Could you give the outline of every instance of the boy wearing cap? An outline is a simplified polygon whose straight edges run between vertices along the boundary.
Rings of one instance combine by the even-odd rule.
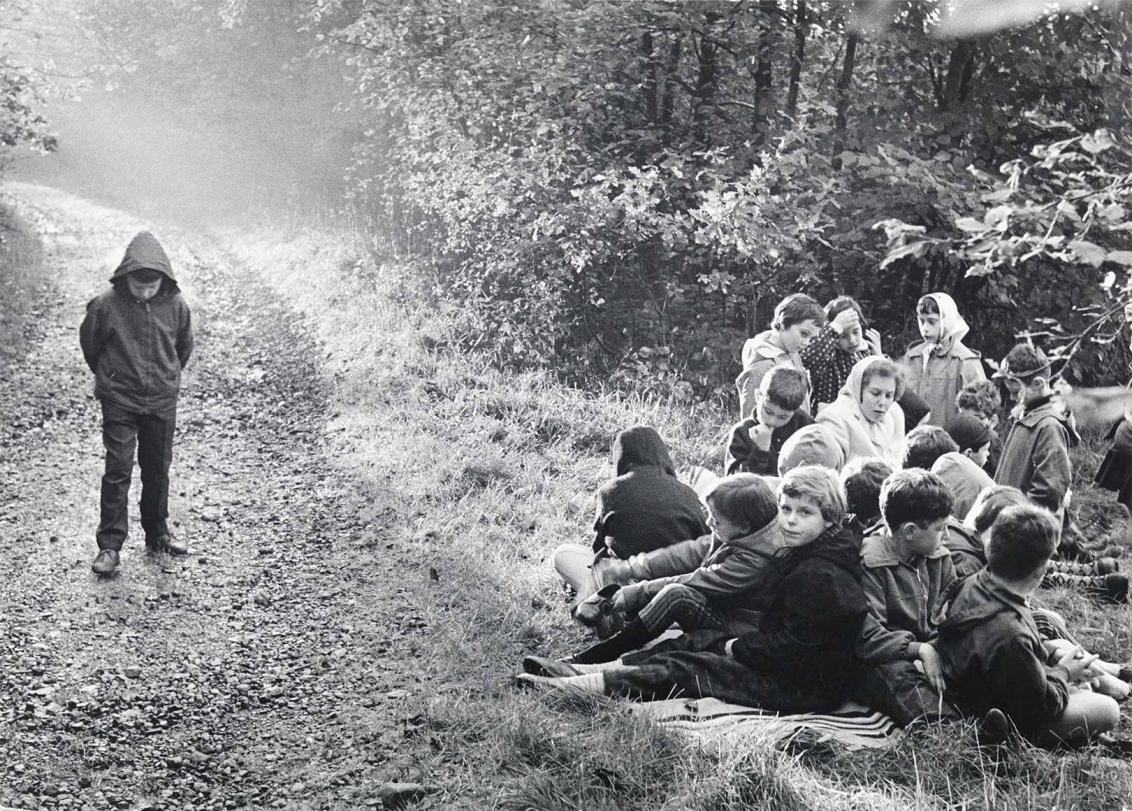
[[[169,473],[181,373],[194,348],[189,307],[181,295],[164,249],[150,232],[140,232],[130,241],[123,259],[110,278],[112,287],[90,301],[80,329],[80,341],[85,361],[95,376],[95,396],[101,402],[106,460],[101,486],[100,523],[95,537],[99,550],[91,569],[100,576],[111,575],[119,563],[119,554],[128,532],[128,495],[136,451],[141,477],[140,511],[147,549],[185,555],[187,546],[172,536],[167,527]]]
[[[994,376],[1003,379],[1020,412],[1008,432],[994,478],[996,483],[1016,487],[1035,503],[1049,510],[1060,518],[1071,483],[1071,465],[1068,450],[1071,441],[1076,441],[1076,432],[1070,418],[1052,402],[1049,361],[1041,350],[1029,344],[1021,343],[1010,350]]]

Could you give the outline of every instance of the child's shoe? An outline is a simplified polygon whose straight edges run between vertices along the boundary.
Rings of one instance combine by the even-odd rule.
[[[574,667],[569,663],[534,655],[523,658],[522,664],[524,672],[532,675],[557,678],[580,675],[581,671]]]
[[[147,549],[152,552],[165,552],[175,555],[186,555],[188,552],[188,547],[185,542],[177,538],[167,531],[153,536],[147,536],[145,541]]]
[[[992,706],[978,723],[976,730],[979,746],[995,746],[1005,743],[1009,738],[1011,731],[1010,721],[1000,709]]]
[[[91,568],[94,573],[103,577],[111,575],[115,570],[119,563],[119,554],[117,550],[111,549],[101,549],[92,563]]]

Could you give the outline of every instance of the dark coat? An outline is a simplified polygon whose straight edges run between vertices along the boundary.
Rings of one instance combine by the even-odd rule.
[[[860,579],[857,543],[850,533],[841,528],[832,528],[806,546],[781,550],[767,570],[759,595],[763,604],[759,629],[745,634],[734,643],[733,653],[736,659],[750,669],[779,674],[836,694],[848,684],[852,668],[854,646],[868,610]]]
[[[939,654],[949,697],[958,707],[974,717],[981,717],[993,706],[1005,713],[1024,735],[1032,738],[1065,710],[1068,699],[1068,673],[1063,667],[1046,665],[1047,656],[1030,611],[1023,598],[1009,591],[993,578],[987,569],[955,582],[944,594],[934,616],[938,629],[936,647]]]
[[[772,431],[770,445],[766,451],[759,449],[751,436],[751,429],[759,424],[757,416],[743,420],[732,427],[728,443],[727,458],[725,462],[725,471],[727,475],[740,472],[749,472],[762,475],[777,476],[778,459],[782,446],[791,435],[804,426],[813,424],[814,420],[805,412],[797,410],[786,424]]]
[[[1037,504],[1059,515],[1071,483],[1072,470],[1068,449],[1080,439],[1070,419],[1046,397],[1025,408],[1023,413],[1010,427],[994,478],[996,483],[1016,487]]]
[[[960,579],[976,573],[986,567],[986,555],[985,548],[980,538],[972,531],[958,521],[952,520],[948,524],[949,533],[944,545],[950,553],[956,577]]]
[[[624,558],[709,534],[701,504],[694,490],[678,480],[667,447],[654,429],[644,426],[636,426],[619,433],[614,441],[612,453],[617,478],[601,487],[597,494],[594,552]]]
[[[121,263],[111,277],[113,287],[90,301],[80,329],[80,342],[86,363],[95,375],[95,395],[101,400],[135,413],[165,413],[175,408],[181,381],[181,372],[193,350],[193,339],[189,307],[180,294],[167,257],[157,240],[147,232],[141,232],[132,240]],[[166,276],[159,293],[148,302],[139,301],[129,291],[124,276],[143,267],[156,270]]]

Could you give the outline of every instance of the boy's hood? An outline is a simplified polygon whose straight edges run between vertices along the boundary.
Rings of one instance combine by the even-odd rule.
[[[159,242],[149,231],[143,231],[134,236],[127,247],[123,259],[113,273],[110,280],[115,281],[124,277],[135,270],[148,269],[159,271],[171,282],[176,283],[168,256]]]
[[[760,358],[774,360],[786,354],[786,351],[779,342],[776,330],[767,330],[756,335],[745,342],[742,352],[742,359],[743,367],[747,368]]]
[[[644,468],[656,468],[671,476],[677,475],[667,447],[655,429],[648,426],[638,425],[622,431],[615,437],[612,448],[612,460],[617,476],[621,476],[633,470]]]
[[[1022,618],[1027,607],[1023,598],[1009,591],[995,581],[988,570],[984,569],[968,577],[955,581],[945,589],[933,613],[932,622],[936,627],[960,630],[987,622],[1000,614],[1010,613]]]
[[[931,468],[931,472],[939,477],[948,487],[952,494],[954,501],[953,515],[963,519],[981,490],[994,484],[993,479],[967,456],[959,452],[949,452],[939,457]]]

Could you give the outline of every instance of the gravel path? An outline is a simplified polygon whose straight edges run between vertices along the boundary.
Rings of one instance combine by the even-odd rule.
[[[376,806],[383,781],[412,777],[419,681],[412,664],[425,629],[418,609],[429,580],[391,532],[397,518],[393,499],[342,471],[323,437],[333,407],[333,389],[320,368],[322,355],[295,314],[255,276],[206,241],[160,230],[194,311],[198,347],[184,379],[172,475],[171,518],[193,551],[186,559],[145,553],[136,512],[117,576],[103,581],[91,574],[102,458],[98,410],[78,345],[77,329],[86,300],[100,290],[131,234],[144,224],[46,189],[14,184],[7,192],[22,221],[43,238],[42,280],[31,302],[9,302],[31,316],[24,329],[0,323],[0,508],[0,557],[6,573],[0,592],[0,804],[20,808],[340,808]]]

